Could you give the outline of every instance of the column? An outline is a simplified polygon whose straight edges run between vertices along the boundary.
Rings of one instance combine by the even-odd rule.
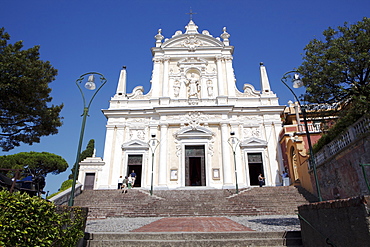
[[[227,94],[229,96],[235,96],[235,80],[234,73],[232,65],[232,61],[233,57],[231,55],[225,57],[226,68],[227,84],[228,91]]]
[[[223,174],[224,181],[224,185],[232,185],[232,172],[230,158],[232,158],[231,148],[229,144],[228,143],[229,133],[228,124],[226,123],[221,123],[221,138],[222,154]]]
[[[169,68],[169,62],[170,58],[166,56],[163,60],[164,61],[163,76],[162,92],[162,96],[164,97],[168,97],[169,95],[169,72],[168,74]]]
[[[154,97],[159,97],[160,95],[160,91],[161,87],[160,86],[161,74],[160,72],[161,66],[163,59],[158,57],[154,57],[156,58],[153,58],[153,62],[154,62],[152,75],[151,82],[151,86],[153,94],[151,95]]]
[[[274,172],[276,171],[272,169],[270,161],[270,150],[272,150],[268,147],[271,145],[271,146],[276,149],[277,146],[274,147],[273,144],[274,145],[270,138],[272,137],[271,134],[271,124],[269,123],[266,124],[266,120],[264,120],[263,127],[263,135],[265,140],[267,141],[267,145],[263,153],[264,157],[265,157],[263,165],[264,165],[264,173],[266,184],[267,185],[272,185],[275,180],[275,178],[273,181],[273,177],[272,172]]]
[[[218,92],[218,96],[223,96],[225,95],[224,90],[223,70],[222,63],[222,56],[216,56],[217,74],[217,78]]]
[[[114,146],[115,140],[114,142],[115,130],[115,126],[113,125],[107,125],[106,130],[106,134],[104,148],[104,158],[105,164],[102,168],[102,169],[103,170],[98,173],[97,182],[98,189],[108,189],[108,177],[110,173],[111,165],[113,162],[114,157],[112,151],[113,149],[114,151]]]
[[[158,167],[159,165],[158,174],[158,185],[162,187],[163,186],[167,186],[167,172],[168,174],[167,165],[167,142],[168,142],[167,138],[168,124],[161,124],[160,127],[160,147],[159,162]]]

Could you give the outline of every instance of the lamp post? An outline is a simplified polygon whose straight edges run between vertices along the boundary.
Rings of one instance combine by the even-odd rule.
[[[290,78],[289,74],[294,73],[295,73],[293,77],[293,88],[299,88],[303,86],[303,82],[300,79],[299,74],[295,71],[291,71],[287,72],[282,76],[281,81],[291,92],[294,96],[302,112],[305,129],[306,133],[310,156],[309,154],[309,160],[313,170],[315,181],[317,193],[320,202],[323,201],[323,200],[321,196],[320,187],[317,174],[316,164],[315,157],[312,146],[310,133],[308,128],[307,115],[305,107],[301,105],[300,101],[297,96],[294,92],[288,85],[285,81],[289,78]]]
[[[156,136],[157,135],[153,134],[150,136],[152,137],[149,141],[149,143],[148,143],[152,153],[152,161],[151,178],[151,185],[150,194],[152,197],[153,193],[153,181],[154,165],[154,155],[155,151],[158,146],[160,142],[155,138]]]
[[[72,185],[71,192],[68,205],[73,207],[74,201],[75,187],[76,183],[79,165],[79,161],[80,157],[81,149],[84,133],[86,121],[86,117],[88,116],[89,109],[92,102],[96,95],[102,87],[107,81],[103,75],[99,73],[95,72],[90,72],[84,74],[80,76],[80,78],[76,80],[76,84],[80,91],[82,96],[84,107],[82,116],[83,116],[78,146],[75,164],[74,163],[73,180]],[[87,104],[86,105],[86,101],[84,93],[80,85],[84,80],[86,75],[89,75],[88,80],[85,84],[84,87],[89,90],[93,91],[95,90],[94,94],[92,96]],[[94,81],[95,79],[95,75],[101,76],[100,77],[101,84],[96,90],[96,85]]]
[[[236,149],[238,145],[240,142],[238,138],[234,136],[235,134],[235,132],[230,132],[231,137],[228,140],[228,142],[231,147],[233,152],[234,162],[235,177],[236,185],[236,194],[240,193],[239,192],[238,187],[237,175],[236,158]]]

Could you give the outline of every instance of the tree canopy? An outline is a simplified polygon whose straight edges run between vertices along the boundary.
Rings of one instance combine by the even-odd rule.
[[[59,115],[63,105],[48,105],[52,99],[50,96],[51,89],[47,85],[54,80],[57,74],[57,70],[51,66],[50,62],[40,60],[39,45],[22,51],[23,45],[22,41],[15,42],[14,44],[7,44],[10,39],[10,35],[6,33],[4,28],[0,28],[0,146],[3,151],[9,151],[22,143],[31,144],[40,142],[40,137],[58,133],[57,128],[62,125],[61,118]]]
[[[65,171],[68,167],[68,164],[65,159],[58,155],[46,152],[21,152],[16,154],[10,155],[0,156],[0,167],[7,169],[20,169],[24,171],[24,172],[28,172],[28,168],[34,175],[40,176],[38,175],[45,176],[49,173],[51,173],[55,175]]]
[[[337,29],[329,28],[323,32],[325,40],[313,39],[305,48],[304,60],[298,71],[302,76],[303,81],[306,87],[306,93],[303,98],[310,103],[325,103],[332,104],[338,102],[345,106],[351,106],[350,108],[355,109],[360,115],[369,111],[370,91],[370,25],[370,18],[363,18],[363,20],[351,25],[345,23]]]

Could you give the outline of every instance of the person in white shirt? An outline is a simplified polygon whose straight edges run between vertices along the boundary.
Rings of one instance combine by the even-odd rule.
[[[123,182],[123,178],[121,175],[118,179],[118,189],[121,189]]]

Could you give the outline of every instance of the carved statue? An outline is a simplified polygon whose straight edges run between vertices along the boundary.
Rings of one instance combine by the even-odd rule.
[[[174,96],[177,97],[179,96],[180,86],[180,82],[177,80],[176,80],[173,87],[174,89]]]
[[[211,80],[208,80],[207,83],[208,96],[213,96],[213,85]]]
[[[196,97],[197,99],[198,95],[199,90],[200,91],[198,79],[196,78],[194,73],[191,73],[191,77],[188,80],[187,85],[189,88],[189,98],[194,97],[192,98]]]

